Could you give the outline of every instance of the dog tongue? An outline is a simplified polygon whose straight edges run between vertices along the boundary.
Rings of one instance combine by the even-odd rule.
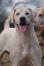
[[[27,25],[23,26],[19,25],[19,28],[21,32],[25,32],[27,29]]]

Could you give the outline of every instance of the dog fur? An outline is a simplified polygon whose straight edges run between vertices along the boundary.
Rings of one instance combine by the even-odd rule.
[[[36,19],[35,19],[38,24],[44,25],[44,6],[39,6],[35,8],[35,12],[37,13]]]
[[[40,45],[43,44],[44,46],[44,25],[35,25],[35,31],[39,40]]]
[[[34,28],[34,23],[33,25],[34,21],[34,16],[35,18],[33,10],[29,8],[23,7],[20,8],[16,9],[13,10],[11,15],[10,18],[12,15],[12,19],[11,17],[12,21],[16,22],[15,23],[15,28],[8,28],[10,29],[7,28],[1,33],[0,38],[0,56],[1,58],[1,54],[5,51],[11,52],[10,53],[10,58],[12,62],[13,66],[41,66],[41,59],[42,55],[38,40],[35,33]],[[29,24],[27,30],[24,32],[21,31],[18,26],[20,23],[20,19],[21,17],[25,17],[26,21],[26,25]]]

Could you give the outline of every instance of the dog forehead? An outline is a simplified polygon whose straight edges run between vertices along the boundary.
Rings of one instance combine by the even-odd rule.
[[[19,8],[15,11],[18,12],[31,12],[31,9],[30,8],[22,7],[23,8]]]
[[[44,14],[44,8],[41,8],[41,13]]]
[[[39,7],[41,8],[37,8],[36,11],[38,14],[44,14],[44,7]]]
[[[43,14],[44,16],[44,10],[40,10],[39,9],[38,14]]]

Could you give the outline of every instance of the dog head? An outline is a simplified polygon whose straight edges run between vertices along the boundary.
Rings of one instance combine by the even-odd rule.
[[[40,6],[36,8],[35,11],[37,14],[36,19],[35,19],[37,23],[43,25],[44,23],[44,6]]]
[[[15,6],[19,4],[20,2],[16,4],[13,8],[10,14],[9,13],[9,17],[8,17],[10,21],[15,23],[15,28],[17,25],[17,27],[21,32],[25,32],[26,31],[31,27],[32,27],[32,26],[34,22],[35,12],[30,8],[26,8],[25,5],[19,8],[15,8]],[[23,2],[21,2],[24,4],[27,4]]]
[[[26,30],[28,29],[33,26],[32,25],[34,22],[34,11],[33,13],[32,9],[24,7],[21,8],[20,8],[13,10],[13,12],[12,21],[15,22],[15,27],[16,25],[18,29],[22,32],[28,31]]]
[[[29,2],[30,3],[24,2],[19,2],[15,4],[14,5],[11,11],[8,16],[8,20],[7,18],[5,25],[5,28],[9,26],[8,24],[11,22],[14,22],[15,23],[15,27],[16,25],[18,29],[22,32],[28,31],[26,30],[30,28],[28,27],[32,27],[32,25],[35,21],[34,20],[35,16],[35,12],[30,8],[26,8],[25,5],[31,3]],[[14,8],[18,5],[20,4],[23,4],[23,6],[19,8]]]

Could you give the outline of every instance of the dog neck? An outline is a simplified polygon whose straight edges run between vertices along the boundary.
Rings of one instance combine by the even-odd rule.
[[[17,28],[16,31],[16,35],[19,41],[19,44],[20,42],[22,46],[26,48],[31,47],[33,38],[35,37],[33,37],[34,35],[34,25],[32,25],[28,31],[24,33],[25,32],[20,32]]]

